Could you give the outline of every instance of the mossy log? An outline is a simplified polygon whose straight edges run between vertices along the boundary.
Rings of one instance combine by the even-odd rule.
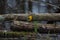
[[[36,37],[36,33],[34,32],[0,32],[0,38],[3,37],[1,38],[5,37],[3,38],[7,37],[5,38],[11,38],[16,37],[14,38],[19,37],[23,37],[27,36],[28,37],[33,37],[31,38]]]
[[[35,23],[37,24],[28,22],[18,21],[14,21],[12,24],[11,29],[12,31],[16,31],[21,32],[22,31],[31,32],[35,32],[35,27],[37,30],[37,32],[44,33],[49,33],[47,32],[52,33],[60,33],[60,25],[50,24],[45,24]]]
[[[49,13],[42,13],[42,14],[6,14],[4,16],[6,18],[7,21],[9,19],[9,20],[12,20],[16,18],[17,20],[28,21],[29,19],[28,19],[28,16],[30,16],[31,15],[32,16],[32,21],[59,21],[60,20],[60,13],[59,14],[56,14],[56,13],[54,14],[54,13],[49,14]],[[17,18],[16,17],[17,17]]]

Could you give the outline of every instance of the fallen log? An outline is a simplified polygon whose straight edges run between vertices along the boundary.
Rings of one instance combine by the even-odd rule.
[[[12,31],[16,31],[20,32],[21,31],[34,32],[34,28],[36,27],[38,32],[43,33],[48,33],[50,30],[50,33],[60,33],[60,25],[50,24],[45,24],[35,23],[37,24],[29,22],[18,21],[14,21],[11,25],[11,29]]]
[[[36,23],[36,24],[32,22],[28,22],[20,21],[13,21],[13,23],[11,25],[15,27],[23,28],[30,29],[34,28],[36,26],[38,28],[42,27],[43,28],[51,29],[56,28],[60,28],[60,25],[50,24],[46,24]]]
[[[16,18],[16,20],[20,20],[20,21],[29,21],[29,18],[28,17],[31,15],[32,16],[32,21],[60,21],[60,13],[58,14],[57,13],[51,13],[50,15],[49,13],[42,13],[42,14],[5,14],[5,15],[3,15],[5,17],[6,20],[10,19],[9,20],[14,20]],[[17,17],[17,18],[16,17]]]

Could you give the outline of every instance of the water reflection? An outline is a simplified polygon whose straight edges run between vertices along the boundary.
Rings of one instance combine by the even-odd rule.
[[[49,5],[52,7],[50,8],[49,6],[50,9],[47,8],[48,5],[46,3],[48,2],[52,4],[57,5],[58,1],[54,0],[40,0],[36,2],[32,2],[31,6],[32,4],[32,8],[31,8],[33,13],[50,13],[48,11],[49,9],[51,13],[55,13],[53,12],[57,11],[57,8],[53,6]],[[20,2],[18,5],[16,0],[7,0],[7,5],[9,6],[12,11],[13,11],[11,8],[12,8],[17,11],[16,9],[19,4],[20,6]],[[25,8],[25,12],[28,12],[29,7],[28,9],[28,7],[29,3],[28,5],[28,0],[26,0],[25,3],[24,7],[25,6],[24,10]],[[7,8],[7,12],[9,10],[10,12],[9,8]],[[42,3],[42,1],[43,1],[43,2]],[[56,2],[55,3],[55,1],[56,1]],[[16,5],[17,5],[17,6],[16,7]]]
[[[10,31],[11,23],[10,21],[6,21],[4,22],[5,28],[5,30]]]
[[[0,38],[2,40],[29,40],[27,39],[31,40],[36,39],[34,40],[60,40],[60,35],[52,34],[40,34],[39,33],[40,37],[38,36],[35,38],[36,37],[31,38],[30,36],[28,37],[29,36],[21,37],[22,36],[18,37],[14,38],[13,36],[13,38],[9,38],[5,37],[6,38]],[[38,37],[39,37],[39,38],[38,39]]]

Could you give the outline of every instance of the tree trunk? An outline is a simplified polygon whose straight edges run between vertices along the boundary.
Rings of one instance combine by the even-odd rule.
[[[17,4],[18,11],[21,13],[25,13],[25,0],[16,0]]]
[[[6,4],[6,0],[0,0],[0,14],[5,14],[5,12],[6,8],[5,10]]]
[[[29,7],[28,11],[32,12],[32,1],[29,0],[28,3],[28,9]]]

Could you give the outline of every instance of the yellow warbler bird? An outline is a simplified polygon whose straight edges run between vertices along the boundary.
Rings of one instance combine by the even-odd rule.
[[[32,21],[33,17],[34,16],[29,15],[31,16],[28,16],[28,21]]]

